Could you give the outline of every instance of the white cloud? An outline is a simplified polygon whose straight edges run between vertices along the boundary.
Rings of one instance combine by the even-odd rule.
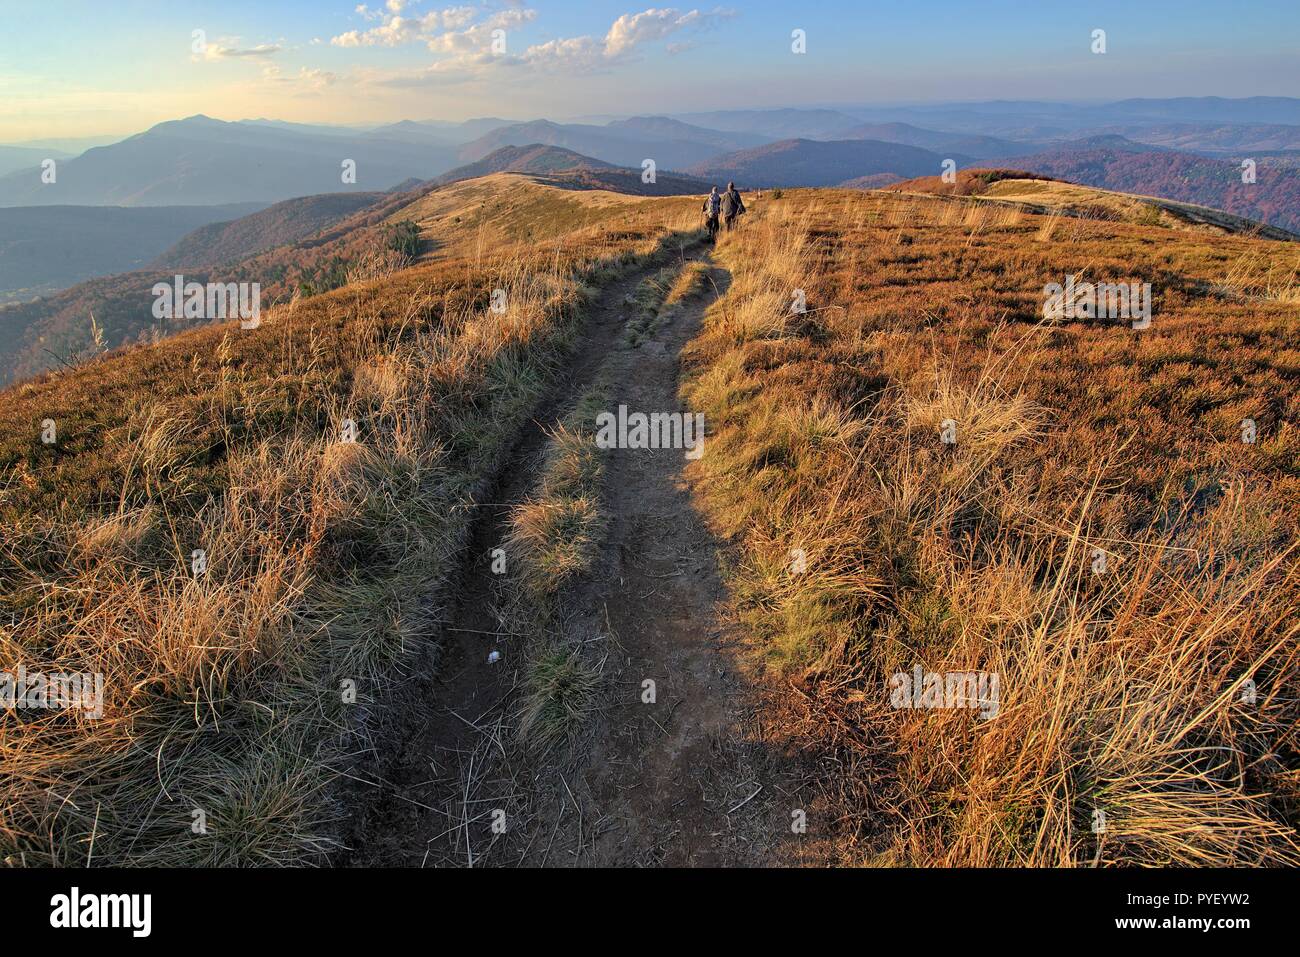
[[[232,46],[227,46],[220,42],[209,42],[204,49],[203,58],[212,61],[230,58],[266,58],[281,52],[282,48],[279,44],[261,44],[253,47],[243,48]]]
[[[344,80],[336,73],[326,70],[301,67],[295,72],[284,72],[277,64],[267,63],[262,66],[258,78],[249,81],[242,87],[254,97],[264,97],[271,95],[285,95],[299,97],[319,96],[327,89]]]
[[[355,11],[368,20],[381,20],[380,25],[366,30],[352,30],[331,38],[330,44],[339,47],[385,46],[393,47],[416,42],[430,43],[447,34],[439,31],[453,31],[473,21],[480,11],[473,7],[450,7],[405,17],[401,15],[407,4],[406,0],[388,0],[387,11],[372,11],[363,4]],[[518,11],[506,11],[507,15]]]
[[[446,8],[442,12],[443,26],[447,29],[458,29],[472,22],[479,12],[476,8],[468,6]],[[532,11],[526,11],[528,20],[536,14]]]
[[[640,13],[621,15],[611,26],[605,38],[604,49],[606,57],[616,57],[633,50],[637,45],[664,38],[700,20],[701,15],[698,10],[692,10],[684,14],[674,8],[658,9],[651,8]]]
[[[554,40],[529,47],[521,57],[521,62],[544,71],[557,72],[590,72],[598,69],[604,65],[605,59],[600,43],[588,36]]]
[[[385,86],[417,86],[432,80],[440,83],[478,78],[495,69],[523,68],[542,73],[590,74],[605,71],[620,63],[634,59],[638,49],[677,34],[696,33],[735,13],[721,8],[706,13],[697,9],[653,8],[617,17],[603,37],[583,36],[553,39],[516,51],[510,33],[537,18],[536,11],[520,4],[488,14],[486,10],[468,6],[448,8],[420,16],[402,17],[396,13],[384,14],[382,25],[365,31],[350,31],[329,41],[336,46],[392,46],[419,41],[440,58],[421,70],[371,74],[370,81]],[[665,45],[668,54],[679,54],[693,45],[685,39]],[[506,30],[505,53],[492,49],[496,30]]]
[[[451,29],[439,35],[428,38],[427,45],[430,52],[466,54],[472,57],[481,53],[492,55],[493,33],[498,30],[506,31],[506,49],[509,56],[509,31],[535,19],[536,10],[520,8],[501,11],[480,22],[473,23],[464,18],[459,25],[470,24],[462,30]],[[467,9],[473,8],[458,8],[462,13]]]
[[[332,38],[330,44],[339,47],[382,46],[397,46],[413,42],[430,29],[436,29],[439,15],[435,12],[420,18],[406,18],[399,16],[385,16],[384,21],[381,25],[365,31],[352,30]]]
[[[616,19],[602,40],[587,36],[550,41],[527,48],[518,60],[524,64],[549,72],[597,72],[633,58],[638,47],[660,40],[685,30],[699,31],[734,13],[720,9],[705,13],[695,9],[684,12],[674,8],[653,8],[634,14],[624,14]],[[682,52],[692,46],[688,41],[665,45],[670,55]]]

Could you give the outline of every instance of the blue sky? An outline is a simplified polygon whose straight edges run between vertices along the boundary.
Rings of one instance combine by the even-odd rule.
[[[522,118],[828,104],[1014,99],[1098,100],[1140,96],[1217,95],[1300,95],[1300,4],[1292,0],[1079,3],[935,0],[755,2],[650,7],[628,0],[374,1],[362,10],[354,0],[0,0],[0,141],[136,132],[159,121],[200,112],[225,119],[263,116],[307,122],[353,123],[491,115]],[[1107,55],[1090,53],[1091,32],[1106,29]],[[807,53],[791,53],[791,30],[806,30]],[[490,47],[495,29],[504,29],[505,52]],[[197,53],[192,31],[205,31]]]

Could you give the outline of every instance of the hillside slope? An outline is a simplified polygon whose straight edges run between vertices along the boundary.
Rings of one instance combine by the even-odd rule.
[[[101,715],[48,712],[7,724],[0,741],[0,859],[27,865],[86,865],[93,839],[95,864],[253,866],[322,863],[339,850],[340,813],[358,800],[340,784],[360,759],[353,743],[374,735],[399,679],[437,655],[438,610],[452,591],[479,501],[487,497],[520,429],[565,363],[595,291],[628,269],[648,270],[697,237],[675,230],[682,203],[662,199],[609,229],[579,230],[550,243],[511,242],[475,257],[390,271],[268,313],[257,330],[230,323],[199,329],[5,390],[0,411],[0,669],[83,670],[105,676]],[[490,308],[497,289],[504,291],[505,311]],[[55,423],[54,440],[41,441],[44,422]]]
[[[1298,170],[1258,165],[1255,183],[1243,183],[1241,163],[1209,158],[1172,150],[1096,148],[1087,144],[1001,160],[1007,165],[1082,184],[1115,191],[1147,195],[1206,206],[1296,232],[1300,230],[1300,174]]]
[[[614,169],[616,165],[560,147],[536,143],[524,145],[502,147],[479,160],[453,169],[432,180],[439,185],[503,172],[526,173],[548,173],[579,168],[600,169]]]
[[[595,227],[608,221],[638,216],[651,188],[662,196],[704,192],[701,184],[666,176],[653,188],[641,184],[638,171],[594,170],[595,180],[572,172],[546,177],[500,174],[439,187],[428,183],[408,193],[309,197],[266,210],[213,231],[231,244],[221,248],[224,261],[197,264],[180,257],[167,259],[171,264],[87,281],[34,302],[13,304],[0,309],[0,385],[45,371],[87,354],[96,346],[91,325],[92,316],[109,350],[124,344],[153,341],[201,323],[201,320],[169,320],[161,324],[151,313],[155,282],[170,282],[178,267],[189,281],[259,283],[264,306],[333,290],[371,271],[386,272],[421,257],[428,260],[473,254],[477,256],[522,241],[550,239],[581,227]],[[234,260],[224,258],[224,249],[262,245],[281,230],[300,231],[325,221],[308,236]],[[340,218],[335,215],[357,200],[362,207]],[[612,191],[625,186],[642,195]],[[180,252],[202,254],[196,245]]]
[[[946,196],[968,196],[982,203],[1004,204],[1035,213],[1057,212],[1072,216],[1231,234],[1253,235],[1283,241],[1300,239],[1295,233],[1208,207],[1149,196],[1118,192],[1052,179],[1020,169],[961,169],[952,183],[938,177],[924,177],[886,185],[882,188],[897,192]]]
[[[1294,243],[1028,209],[1036,192],[1070,203],[1075,185],[963,171],[965,195],[792,189],[756,205],[741,227],[701,250],[695,198],[655,198],[549,185],[545,176],[502,173],[382,199],[304,241],[257,256],[340,255],[411,223],[422,237],[421,258],[356,270],[345,287],[279,304],[256,330],[216,324],[54,372],[0,392],[0,667],[104,674],[103,714],[27,714],[0,735],[0,857],[30,866],[87,864],[138,865],[763,863],[933,867],[1272,866],[1300,864],[1296,731],[1299,715],[1300,384]],[[1047,312],[1045,283],[1149,283],[1151,322]],[[697,442],[666,449],[592,440],[618,406],[703,417]],[[498,835],[489,816],[507,794],[510,828]]]
[[[418,224],[426,258],[441,258],[451,255],[476,255],[483,251],[512,243],[541,241],[633,214],[650,199],[601,189],[573,189],[565,176],[547,177],[513,173],[497,173],[484,177],[452,183],[423,193],[389,214],[389,225],[407,221]]]
[[[162,269],[196,266],[219,266],[239,261],[271,248],[313,236],[322,229],[379,201],[384,193],[351,193],[309,196],[284,201],[254,214],[231,220],[208,224],[187,235],[156,258],[150,265]]]
[[[1300,714],[1300,662],[1295,654],[1300,591],[1294,552],[1300,529],[1300,356],[1295,347],[1296,245],[1240,236],[1175,231],[1159,225],[1070,219],[944,197],[885,192],[786,191],[721,240],[717,260],[731,273],[729,290],[683,355],[683,399],[709,422],[709,447],[689,472],[716,533],[740,549],[727,564],[731,616],[748,634],[750,666],[779,690],[762,723],[779,755],[833,747],[818,776],[827,804],[809,811],[803,861],[829,845],[841,864],[883,867],[1274,867],[1300,864],[1296,730]],[[1049,313],[1046,284],[1150,283],[1149,325],[1128,316]],[[754,790],[772,779],[754,770]]]

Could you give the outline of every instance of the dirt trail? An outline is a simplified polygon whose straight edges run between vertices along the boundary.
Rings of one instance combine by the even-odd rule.
[[[711,266],[705,295],[688,302],[636,349],[626,343],[627,298],[649,271],[615,282],[600,298],[568,377],[530,424],[504,474],[503,486],[477,519],[454,619],[435,679],[418,682],[418,695],[377,764],[357,771],[383,788],[350,837],[346,863],[365,865],[553,866],[734,865],[799,862],[802,841],[790,828],[796,811],[805,807],[805,764],[767,742],[757,691],[739,666],[740,643],[721,616],[727,595],[719,570],[720,549],[692,502],[683,450],[609,450],[603,502],[611,518],[596,573],[566,596],[565,631],[586,637],[604,662],[601,709],[569,744],[541,758],[521,753],[512,734],[524,637],[502,635],[497,593],[502,577],[490,573],[490,553],[502,540],[511,505],[524,498],[533,484],[545,438],[571,402],[600,376],[608,380],[611,412],[621,403],[634,411],[678,411],[679,352],[700,327],[705,309],[727,291],[728,273]],[[654,703],[645,702],[645,680],[654,681]],[[493,649],[504,656],[496,665],[487,663]]]

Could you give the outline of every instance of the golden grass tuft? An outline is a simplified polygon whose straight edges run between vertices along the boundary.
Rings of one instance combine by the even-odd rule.
[[[519,717],[518,733],[521,740],[536,751],[545,752],[561,743],[592,714],[596,707],[601,678],[600,670],[588,661],[579,648],[561,648],[553,646],[531,655],[526,668]]]
[[[595,417],[606,401],[606,388],[600,383],[584,394],[548,438],[535,491],[512,511],[505,547],[514,589],[506,614],[511,633],[527,636],[524,676],[518,714],[517,736],[529,749],[543,753],[572,738],[596,707],[604,663],[583,636],[573,634],[563,604],[566,592],[593,572],[609,519],[602,507],[604,452],[595,445]]]

